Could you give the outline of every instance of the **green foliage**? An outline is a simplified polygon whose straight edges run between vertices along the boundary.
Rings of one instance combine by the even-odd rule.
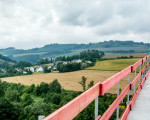
[[[52,70],[47,68],[49,67],[45,66],[44,69],[44,73],[50,73],[51,71]]]
[[[63,106],[64,105],[73,99],[73,96],[69,94],[68,94],[64,96],[62,96],[62,99],[60,103],[60,106]]]
[[[94,85],[94,81],[93,80],[89,82],[91,83],[88,84],[88,88],[86,88],[86,82],[87,78],[84,77],[86,76],[82,76],[82,80],[78,83],[82,85],[83,91],[85,91]]]
[[[8,86],[3,84],[5,83],[1,81],[1,80],[0,78],[0,97],[3,97],[5,93],[5,88]]]
[[[76,59],[81,59],[85,61],[86,60],[91,60],[93,62],[97,61],[95,60],[101,58],[103,55],[104,57],[104,52],[96,50],[86,50],[81,52],[80,51],[79,55],[75,55],[69,56],[65,57],[67,56],[62,56],[56,57],[56,61],[70,61]]]
[[[11,59],[7,57],[0,54],[0,59],[2,59],[2,60],[15,63],[17,61],[14,61]]]
[[[24,67],[28,67],[32,66],[32,64],[28,62],[23,61],[19,61],[21,62],[15,64],[13,67],[16,68],[22,68],[23,70]]]
[[[59,82],[56,80],[58,79],[55,80],[52,82],[48,84],[49,83],[45,83],[43,82],[35,88],[35,92],[34,90],[35,95],[39,96],[43,95],[44,97],[47,93],[51,92],[49,93],[61,93],[61,86]]]
[[[74,71],[81,70],[81,63],[70,63],[66,64],[60,63],[57,65],[57,70],[60,72],[69,72]]]
[[[9,101],[7,99],[1,98],[0,101],[0,119],[3,120],[16,120],[14,119],[19,118],[20,113],[20,109],[16,108],[18,107],[14,105]]]
[[[34,92],[35,88],[35,85],[34,84],[30,85],[29,87],[27,87],[25,91],[29,94]]]
[[[86,89],[86,83],[87,77],[86,79],[83,75],[82,78],[82,80],[78,83],[82,85],[83,89],[84,92]]]
[[[62,89],[61,85],[56,78],[54,81],[49,84],[49,92],[56,93],[60,94],[59,93],[61,94],[61,89]]]
[[[18,91],[16,90],[14,90],[9,87],[9,89],[8,87],[5,93],[5,98],[10,101],[12,101],[19,102],[20,100],[20,95]]]
[[[43,102],[36,102],[32,104],[25,107],[24,109],[24,113],[27,117],[28,120],[30,118],[31,120],[31,117],[35,119],[37,119],[39,115],[49,115],[47,114],[51,113],[52,109],[51,111],[51,107],[50,104],[47,104]]]
[[[26,106],[32,104],[34,100],[32,98],[29,94],[24,93],[21,101],[23,106]]]
[[[40,96],[43,94],[47,94],[45,93],[49,92],[50,88],[49,90],[49,85],[46,83],[43,82],[35,88],[35,95]]]
[[[61,86],[59,82],[55,79],[54,81],[48,84],[46,83],[42,83],[38,86],[32,85],[28,87],[24,86],[20,84],[16,84],[8,83],[0,81],[0,89],[3,88],[3,96],[0,97],[0,115],[1,113],[0,119],[5,119],[9,120],[14,119],[23,120],[21,119],[28,120],[37,120],[38,115],[42,115],[46,116],[53,112],[70,101],[77,96],[83,92],[77,92],[71,91],[61,90]],[[116,96],[109,94],[102,96],[99,97],[99,114],[102,115],[108,108],[116,98]],[[94,119],[94,100],[90,105],[83,110],[74,120],[89,120]],[[114,113],[110,119],[110,120],[114,120],[116,118],[116,114],[114,111]],[[40,93],[38,97],[34,95],[37,88]],[[126,106],[127,97],[126,99],[125,97],[124,102],[120,104]],[[91,81],[88,86],[91,87],[94,83],[95,82]],[[124,109],[120,109],[120,114],[121,114]],[[83,77],[84,81],[86,81],[84,75]]]
[[[44,102],[47,103],[52,103],[58,105],[59,105],[59,104],[61,101],[61,94],[53,93],[48,93],[44,99]]]
[[[25,86],[19,83],[18,84],[14,83],[10,83],[9,85],[9,89],[10,88],[13,90],[17,90],[21,96],[23,94],[23,90],[25,87]]]
[[[50,60],[47,58],[43,59],[41,59],[37,64],[37,65],[46,64],[52,63],[53,61],[51,58]]]
[[[94,81],[93,80],[89,82],[91,83],[88,84],[88,89],[92,87],[93,85],[94,87]]]

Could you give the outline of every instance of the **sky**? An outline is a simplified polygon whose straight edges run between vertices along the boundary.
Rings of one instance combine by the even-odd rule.
[[[47,44],[58,43],[78,43],[101,42],[107,40],[132,40],[138,42],[143,42],[150,43],[150,0],[0,0],[0,48],[14,47],[20,49],[26,49],[38,47],[41,47]]]

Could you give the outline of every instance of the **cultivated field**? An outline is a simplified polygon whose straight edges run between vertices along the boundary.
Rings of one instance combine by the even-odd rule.
[[[105,53],[107,54],[102,58],[115,58],[123,56],[126,57],[130,57],[130,56],[143,58],[144,57],[148,54],[144,53],[131,54],[123,54],[119,53],[121,54],[116,53],[116,55],[112,55],[112,53],[109,54],[111,55],[106,55],[109,53]]]
[[[87,77],[87,84],[92,80],[96,81],[95,82],[95,84],[101,81],[101,82],[104,81],[121,70],[138,61],[139,59],[140,58],[136,58],[132,59],[124,59],[108,60],[95,63],[97,64],[93,67],[87,69],[89,70],[84,70],[72,72],[64,73],[53,73],[41,74],[37,74],[22,76],[13,77],[3,78],[1,79],[4,81],[16,83],[20,83],[26,85],[36,84],[35,85],[42,83],[41,82],[51,83],[54,79],[58,79],[64,89],[69,90],[80,91],[82,90],[82,86],[79,84],[79,80],[80,82],[82,77],[83,76]],[[120,83],[121,88],[124,89],[128,82],[128,77],[125,77]],[[108,91],[111,93],[117,94],[116,93],[116,86],[115,86]],[[135,79],[134,78],[134,73],[132,73],[131,76],[131,80]]]
[[[109,71],[120,71],[131,65],[135,63],[142,58],[134,58],[132,59],[122,59],[108,60],[100,61],[96,62],[96,65],[92,67],[86,68],[89,70],[94,70]]]

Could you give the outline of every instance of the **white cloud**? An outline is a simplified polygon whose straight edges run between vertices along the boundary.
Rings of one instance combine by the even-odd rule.
[[[12,46],[18,48],[26,48],[40,47],[46,44],[55,43],[83,43],[96,42],[113,39],[116,40],[132,40],[141,42],[149,42],[150,38],[150,26],[149,28],[150,20],[150,15],[149,0],[124,0],[87,0],[0,0],[0,48],[4,48]]]

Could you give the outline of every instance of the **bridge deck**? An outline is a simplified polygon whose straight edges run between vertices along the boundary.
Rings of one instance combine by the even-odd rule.
[[[132,110],[130,112],[127,118],[127,120],[150,120],[150,75],[145,82],[143,87],[139,94],[139,95],[134,105]]]

